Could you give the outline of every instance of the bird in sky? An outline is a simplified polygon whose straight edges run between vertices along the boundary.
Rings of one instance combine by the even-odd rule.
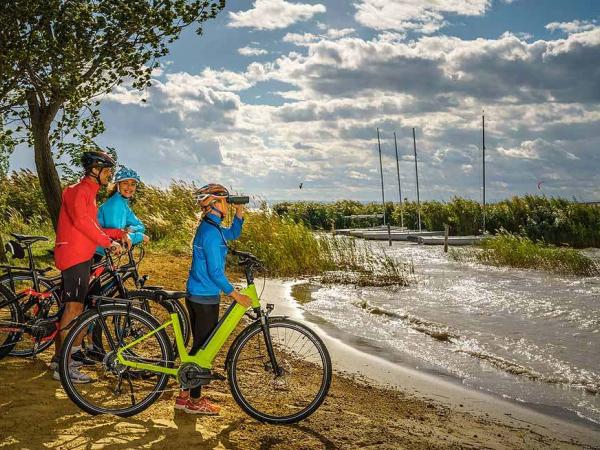
[[[302,181],[299,185],[299,189],[302,189],[303,187],[303,183]]]

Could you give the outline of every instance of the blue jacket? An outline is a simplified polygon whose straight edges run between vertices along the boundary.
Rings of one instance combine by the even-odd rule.
[[[129,236],[131,240],[132,244],[138,244],[142,242],[145,227],[141,221],[135,215],[131,208],[129,199],[123,197],[120,193],[116,192],[101,205],[98,210],[98,221],[101,227],[106,228],[130,229]],[[99,247],[96,252],[104,255],[104,250]]]
[[[221,228],[221,219],[214,214],[207,215],[218,227],[211,224],[205,220],[201,222],[196,231],[193,243],[193,249],[192,262],[187,283],[188,296],[218,296],[222,290],[227,296],[232,293],[234,288],[225,275],[225,261],[228,250],[226,245],[226,241],[238,239],[242,230],[243,220],[235,216],[230,228]]]

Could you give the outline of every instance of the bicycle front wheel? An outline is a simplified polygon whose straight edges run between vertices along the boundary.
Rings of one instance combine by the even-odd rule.
[[[284,318],[268,319],[268,328],[276,363],[279,369],[277,374],[267,350],[265,335],[259,323],[254,324],[244,330],[236,340],[231,348],[228,363],[228,378],[233,397],[243,410],[257,420],[275,424],[286,424],[298,422],[313,413],[325,399],[331,382],[332,370],[330,356],[322,340],[311,330],[303,324]]]
[[[61,382],[69,398],[82,409],[91,414],[111,414],[126,417],[134,415],[148,408],[161,394],[168,382],[169,375],[155,372],[135,369],[119,364],[116,353],[118,349],[151,332],[160,326],[156,319],[142,310],[121,305],[107,305],[84,313],[70,330],[62,345],[59,366]],[[84,383],[69,376],[69,356],[78,336],[91,328],[102,329],[102,346],[105,352],[91,357],[102,356],[101,361],[77,368],[80,373],[88,377]],[[145,339],[124,353],[124,357],[128,360],[146,363],[164,367],[172,367],[174,357],[167,334],[162,330]]]

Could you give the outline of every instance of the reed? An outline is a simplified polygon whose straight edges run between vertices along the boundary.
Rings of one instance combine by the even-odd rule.
[[[479,249],[452,249],[450,255],[454,260],[463,261],[469,260],[495,266],[505,266],[519,268],[544,270],[554,273],[565,275],[592,276],[600,276],[600,264],[577,250],[570,248],[558,247],[540,242],[534,242],[529,237],[504,232],[492,238],[482,241]]]

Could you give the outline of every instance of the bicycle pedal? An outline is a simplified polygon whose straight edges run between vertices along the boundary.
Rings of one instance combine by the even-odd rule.
[[[222,381],[226,380],[226,377],[223,375],[217,372],[213,372],[211,376],[212,379],[218,381]]]

